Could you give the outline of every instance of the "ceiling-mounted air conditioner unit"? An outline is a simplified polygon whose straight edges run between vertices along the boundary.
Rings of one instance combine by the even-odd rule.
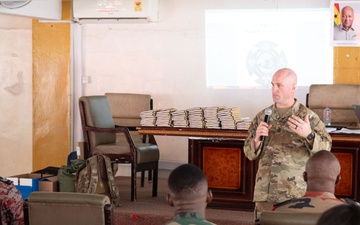
[[[39,19],[61,20],[62,12],[62,0],[0,0],[0,14],[5,14],[21,16]]]
[[[158,13],[158,0],[73,0],[73,17],[74,21],[81,24],[86,23],[109,23],[128,22],[132,23],[137,22],[157,22],[159,18]]]

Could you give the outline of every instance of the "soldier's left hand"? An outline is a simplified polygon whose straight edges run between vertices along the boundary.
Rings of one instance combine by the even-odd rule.
[[[312,131],[310,124],[309,118],[309,114],[306,114],[304,119],[303,121],[300,117],[293,115],[288,119],[287,123],[289,127],[292,131],[296,133],[300,136],[306,138]]]

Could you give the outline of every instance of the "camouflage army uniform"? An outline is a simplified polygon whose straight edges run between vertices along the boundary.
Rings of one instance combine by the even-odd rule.
[[[291,199],[274,205],[273,211],[282,211],[301,212],[322,213],[328,209],[338,205],[347,204],[346,202],[340,199],[336,198],[334,194],[329,192],[312,192],[308,191],[305,195],[300,198]]]
[[[274,104],[271,107],[273,112],[270,118],[271,129],[269,130],[269,134],[259,148],[260,150],[264,144],[262,151],[255,152],[254,140],[256,133],[256,129],[260,122],[264,120],[265,115],[264,110],[257,114],[248,130],[249,134],[245,142],[244,149],[244,153],[249,160],[254,160],[259,158],[259,165],[256,177],[253,200],[256,202],[267,202],[278,203],[293,198],[302,196],[305,192],[306,188],[306,184],[302,176],[305,169],[306,162],[312,154],[320,150],[331,150],[331,137],[327,132],[323,123],[315,113],[301,104],[295,98],[295,104],[285,113],[281,117]],[[290,129],[287,124],[288,119],[291,115],[295,115],[303,119],[307,113],[310,115],[310,124],[315,136],[313,147],[310,146],[305,138],[299,136]]]
[[[1,209],[1,213],[2,225],[23,225],[24,223],[23,204],[23,200],[21,194],[16,188],[11,181],[5,179],[0,177],[0,199],[2,202]]]
[[[194,212],[187,212],[185,213],[178,213],[176,214],[174,219],[164,224],[165,225],[217,225],[213,223],[206,220],[200,215]]]

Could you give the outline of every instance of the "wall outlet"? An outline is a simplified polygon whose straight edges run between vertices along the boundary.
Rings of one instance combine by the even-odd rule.
[[[91,83],[91,77],[89,76],[82,76],[82,82],[83,84],[90,83]]]

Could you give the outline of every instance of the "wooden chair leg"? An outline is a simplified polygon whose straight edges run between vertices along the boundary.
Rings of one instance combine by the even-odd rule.
[[[153,179],[152,177],[153,173],[153,170],[148,170],[148,182],[151,183]]]
[[[141,187],[144,187],[145,173],[145,171],[141,171]]]
[[[153,197],[157,197],[158,181],[158,168],[157,168],[153,170],[153,186],[152,195]]]
[[[131,167],[131,201],[135,201],[137,200],[136,191],[136,175],[135,166],[132,162]]]

